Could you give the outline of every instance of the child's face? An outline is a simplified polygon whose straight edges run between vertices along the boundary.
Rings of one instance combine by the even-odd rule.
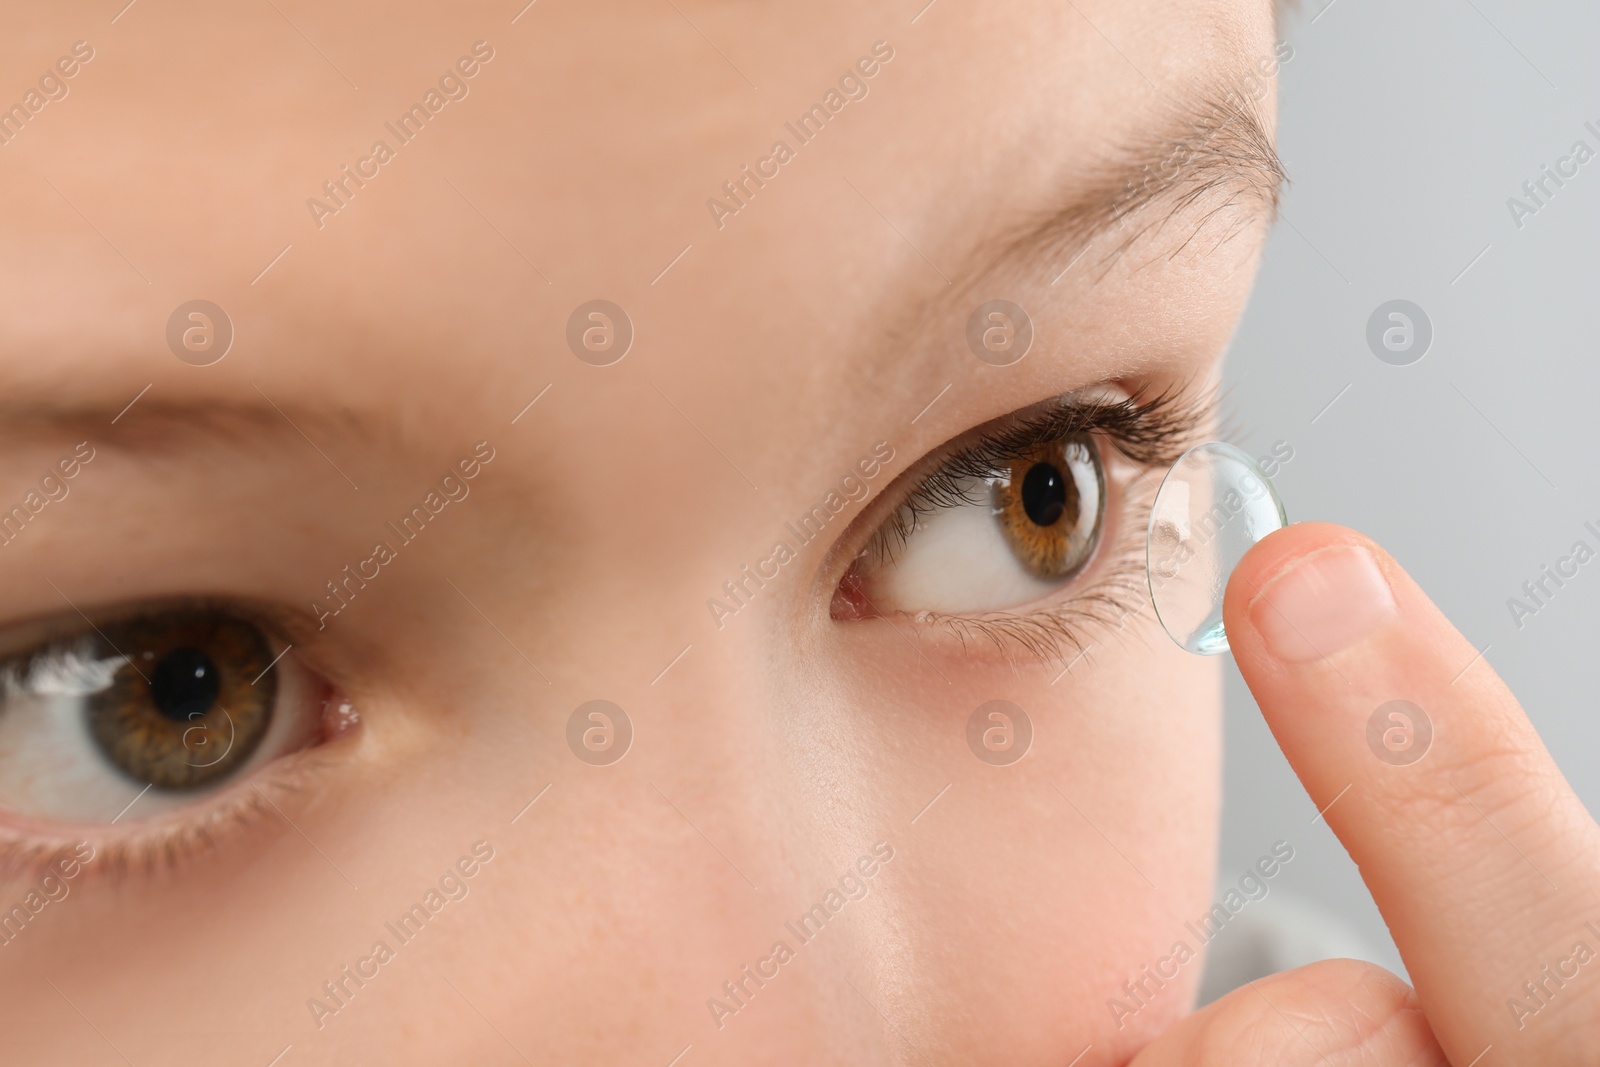
[[[1215,664],[1179,652],[1141,605],[1140,502],[1154,477],[1106,453],[1103,499],[1082,439],[1035,442],[1010,488],[968,478],[966,503],[925,513],[904,543],[875,532],[969,430],[1101,382],[1143,398],[1207,383],[1245,301],[1274,194],[1269,151],[1231,100],[1271,130],[1272,17],[1267,3],[904,4],[531,6],[338,10],[295,1],[243,6],[141,2],[124,11],[55,5],[0,37],[0,104],[25,95],[87,40],[0,146],[5,304],[3,508],[19,504],[84,441],[92,454],[45,504],[8,527],[1,559],[12,658],[55,638],[58,660],[119,671],[123,690],[47,683],[38,659],[12,659],[0,736],[0,841],[18,864],[0,906],[46,897],[0,948],[8,1042],[38,1063],[269,1063],[355,1063],[1028,1063],[1115,1063],[1186,1009],[1201,963],[1184,962],[1158,990],[1146,977],[1208,905],[1217,808],[1219,677]],[[1006,324],[969,350],[968,319],[991,299],[1025,307],[1034,337],[1025,359],[1004,367]],[[225,358],[205,366],[227,324],[173,311],[194,298],[220,306],[234,334]],[[184,718],[205,722],[162,762],[147,750]],[[1131,1019],[1107,1010],[1131,979],[1155,991]],[[1002,536],[991,510],[1005,501],[1031,541]],[[1022,491],[1040,456],[1069,482]],[[1013,702],[1028,721],[978,718],[988,701]],[[1046,529],[1096,512],[1077,543]],[[627,317],[576,315],[589,300],[612,301]],[[233,744],[224,773],[191,770]]]

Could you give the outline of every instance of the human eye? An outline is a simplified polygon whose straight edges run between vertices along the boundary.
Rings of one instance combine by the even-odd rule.
[[[57,838],[105,835],[115,846],[150,845],[171,858],[176,844],[200,824],[214,830],[226,807],[253,803],[248,785],[264,767],[348,730],[354,718],[331,685],[299,663],[268,613],[225,603],[179,602],[15,626],[0,635],[0,849],[40,850]]]
[[[956,440],[902,477],[911,487],[902,489],[835,590],[831,615],[840,621],[899,615],[1003,644],[1011,639],[1046,657],[1082,643],[1080,628],[1085,622],[1113,622],[1142,606],[1144,532],[1155,478],[1193,443],[1210,418],[1211,399],[1188,390],[1151,391],[1101,385],[1014,413]]]

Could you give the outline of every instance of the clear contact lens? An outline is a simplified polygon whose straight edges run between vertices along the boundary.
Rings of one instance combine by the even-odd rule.
[[[1252,544],[1287,524],[1286,513],[1268,477],[1249,455],[1223,442],[1207,442],[1185,452],[1165,476],[1155,499],[1147,535],[1147,574],[1153,605],[1165,630],[1182,648],[1200,655],[1214,655],[1229,649],[1222,618],[1224,592],[1231,572]]]

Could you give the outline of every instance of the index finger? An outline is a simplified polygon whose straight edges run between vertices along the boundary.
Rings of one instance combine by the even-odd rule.
[[[1516,700],[1483,659],[1390,556],[1355,530],[1311,522],[1277,531],[1248,552],[1230,579],[1223,615],[1236,662],[1292,767],[1356,863],[1384,916],[1440,1043],[1456,1064],[1590,1062],[1600,1027],[1600,831],[1565,781]]]

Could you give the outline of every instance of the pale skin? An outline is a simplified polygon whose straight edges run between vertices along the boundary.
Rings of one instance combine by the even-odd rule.
[[[1016,411],[1099,385],[1152,393],[1215,380],[1271,221],[1268,173],[1170,178],[1162,151],[1202,98],[1241,99],[1270,132],[1274,16],[1266,3],[825,5],[534,6],[332,10],[293,4],[237,9],[142,2],[121,13],[83,3],[30,11],[0,37],[0,102],[22,97],[80,39],[94,52],[0,151],[5,200],[0,502],[20,501],[83,440],[95,455],[0,553],[8,627],[66,626],[185,596],[260,607],[276,619],[282,693],[328,697],[278,709],[285,747],[203,795],[154,794],[98,815],[0,812],[0,843],[15,853],[0,905],[23,900],[80,841],[94,853],[0,951],[0,1012],[9,1062],[62,1064],[635,1063],[1372,1064],[1581,1062],[1595,1042],[1600,969],[1585,969],[1519,1030],[1503,1003],[1600,918],[1600,836],[1490,667],[1474,652],[1383,551],[1338,526],[1296,525],[1253,550],[1229,584],[1228,627],[1240,668],[1314,803],[1345,842],[1389,923],[1417,990],[1365,964],[1330,962],[1271,978],[1192,1013],[1198,961],[1121,1021],[1105,1003],[1211,902],[1220,769],[1219,664],[1179,651],[1138,603],[1052,652],[967,640],[906,610],[841,620],[834,595],[868,537],[946,443]],[[1331,597],[1338,618],[1368,621],[1346,645],[1284,660],[1271,641],[1276,578],[1342,544],[1371,548],[1395,607],[1386,614]],[[466,89],[337,203],[322,190],[464,56],[479,59]],[[867,487],[728,617],[707,608],[847,474]],[[998,297],[1028,308],[1036,334],[1027,358],[1003,368],[975,359],[962,334],[974,304]],[[1366,716],[1397,694],[1428,708],[1437,733],[1426,759],[1400,769],[1371,757]],[[1002,768],[976,760],[965,737],[972,710],[997,698],[1027,709],[1035,735],[1025,758]],[[165,339],[172,309],[197,296],[223,307],[237,336],[211,366],[181,362]],[[567,347],[568,316],[595,297],[624,307],[636,337],[620,362],[595,367]],[[568,716],[594,698],[624,708],[634,735],[625,758],[594,767],[568,747]],[[1045,217],[1079,218],[1128,183],[1114,164],[1133,152],[1158,194],[1099,229],[1020,241]],[[808,144],[784,127],[874,54],[865,88]],[[787,137],[794,157],[728,216],[705,202]],[[852,870],[866,888],[804,944],[785,929]],[[467,485],[411,544],[387,531],[450,472]],[[782,939],[794,956],[742,1002],[723,990]],[[380,538],[401,545],[344,604],[324,584],[371,559]],[[404,944],[387,927],[441,883],[448,898]],[[1136,480],[1110,490],[1106,538],[1136,523]],[[1087,586],[1072,580],[1045,604],[1073,603]],[[347,966],[370,976],[328,994]]]

